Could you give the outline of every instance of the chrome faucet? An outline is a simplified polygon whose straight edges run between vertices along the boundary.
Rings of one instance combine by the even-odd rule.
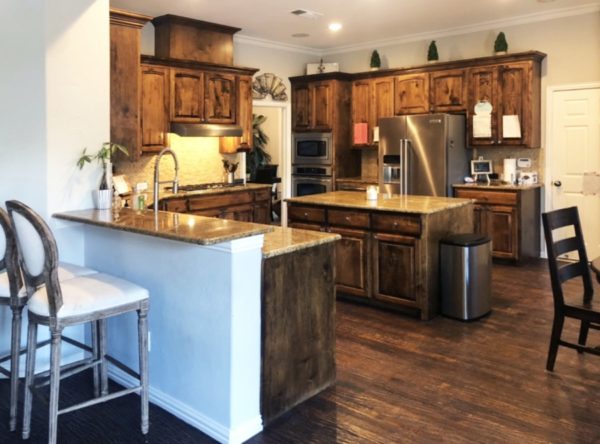
[[[157,157],[155,162],[154,173],[154,208],[155,214],[158,210],[159,192],[159,186],[165,183],[172,182],[173,186],[173,192],[176,193],[178,192],[178,170],[179,170],[177,157],[174,151],[168,147],[166,147],[160,151]],[[164,154],[171,154],[174,160],[175,168],[175,178],[171,181],[165,181],[161,182],[159,179],[159,164],[161,159]]]

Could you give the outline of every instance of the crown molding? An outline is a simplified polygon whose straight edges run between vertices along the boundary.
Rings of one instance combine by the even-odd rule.
[[[387,39],[375,40],[352,45],[333,47],[321,49],[304,46],[288,44],[239,34],[234,36],[234,42],[243,43],[268,48],[300,53],[320,57],[335,54],[395,45],[471,33],[495,29],[563,18],[568,17],[595,13],[600,11],[600,4],[589,4],[580,6],[563,8],[546,12],[524,15],[508,19],[493,20],[471,25],[429,32],[413,34],[401,37]]]

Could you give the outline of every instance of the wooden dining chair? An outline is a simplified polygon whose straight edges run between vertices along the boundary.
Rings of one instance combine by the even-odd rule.
[[[0,366],[0,373],[10,379],[9,427],[11,431],[16,431],[19,377],[19,357],[26,351],[21,346],[21,336],[22,312],[27,302],[27,294],[22,280],[14,231],[7,212],[0,207],[0,241],[0,245],[4,244],[4,251],[0,258],[0,306],[9,306],[12,313],[10,349],[9,353],[0,357],[0,364],[10,361],[10,371]],[[96,273],[94,270],[68,263],[60,263],[58,270],[59,280],[67,280],[77,276],[81,276]],[[46,340],[39,343],[38,347],[46,345],[50,342]]]
[[[48,371],[35,376],[36,341],[38,324],[49,327],[51,339],[49,382],[50,389],[49,410],[49,443],[54,444],[57,440],[58,415],[73,411],[133,393],[139,393],[141,400],[141,429],[143,434],[147,434],[149,425],[148,376],[148,330],[147,317],[149,306],[148,290],[128,281],[103,273],[77,277],[61,282],[58,277],[58,251],[56,242],[50,229],[43,219],[25,204],[14,200],[5,202],[15,233],[19,255],[19,261],[28,297],[28,327],[23,425],[22,438],[28,439],[30,430],[33,391],[46,385]],[[106,318],[134,311],[138,313],[138,334],[139,374],[106,355]],[[92,347],[92,357],[61,368],[60,354],[63,328],[90,322],[95,325],[97,333],[97,346]],[[87,401],[59,410],[59,395],[60,379],[70,376],[90,368],[99,369],[101,386],[99,396]],[[107,363],[114,364],[139,380],[139,385],[109,393],[107,379]],[[30,238],[36,235],[43,250],[43,260],[39,264],[30,253]],[[44,376],[42,383],[36,383],[36,376]]]
[[[577,207],[570,207],[542,214],[543,223],[554,304],[554,318],[546,367],[548,371],[553,371],[559,345],[575,349],[580,352],[586,352],[600,356],[600,350],[586,345],[589,328],[600,329],[600,305],[593,300],[593,285]],[[569,342],[562,339],[562,332],[565,318],[572,318],[581,321],[578,339],[578,343]],[[578,278],[582,281],[582,293],[575,296],[568,292],[563,291],[565,282]],[[559,257],[570,252],[576,252],[578,256],[577,260],[573,262],[562,261]],[[574,234],[566,238],[557,238],[555,230],[562,229],[571,230]]]

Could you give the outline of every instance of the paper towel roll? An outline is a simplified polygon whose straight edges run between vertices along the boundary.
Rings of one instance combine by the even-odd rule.
[[[504,181],[512,184],[516,183],[517,176],[516,175],[516,159],[512,158],[508,159],[504,159],[503,170],[503,179]]]

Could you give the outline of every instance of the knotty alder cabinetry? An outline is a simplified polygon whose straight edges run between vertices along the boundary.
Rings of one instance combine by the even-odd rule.
[[[288,203],[288,223],[290,227],[332,232],[341,235],[342,239],[336,243],[336,295],[375,305],[407,309],[419,312],[422,319],[429,319],[437,314],[439,305],[439,240],[450,233],[471,232],[473,224],[473,206],[469,203],[430,213],[414,213],[392,212],[381,209],[345,208],[327,205],[314,205],[321,195],[292,198]],[[362,199],[363,193],[337,192],[337,195],[359,195]],[[313,204],[307,204],[307,200],[312,200]]]
[[[159,205],[161,210],[234,220],[258,223],[269,224],[271,220],[271,185],[253,185],[253,190],[242,189],[227,191],[219,193],[195,194],[190,194],[186,196],[177,196],[161,199]]]
[[[455,197],[475,199],[476,203],[474,210],[474,226],[476,232],[489,235],[492,240],[492,257],[517,261],[527,258],[534,258],[539,257],[540,251],[540,187],[525,187],[517,189],[502,188],[498,189],[488,189],[491,187],[455,186]]]
[[[353,131],[355,123],[367,123],[368,133],[367,146],[373,146],[375,142],[374,139],[373,128],[377,126],[378,119],[382,117],[390,117],[394,115],[394,77],[383,77],[380,78],[355,80],[352,85],[352,115]]]

